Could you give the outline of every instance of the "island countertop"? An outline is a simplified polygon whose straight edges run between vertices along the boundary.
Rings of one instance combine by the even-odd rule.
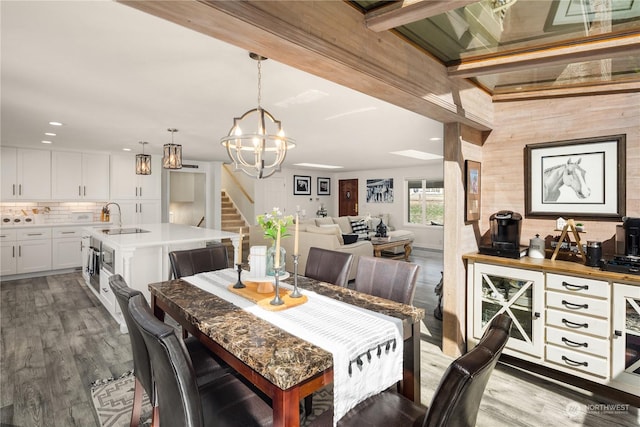
[[[227,238],[233,241],[238,241],[239,237],[238,233],[229,232],[218,230],[197,227],[179,224],[165,223],[157,223],[153,224],[145,224],[133,226],[125,226],[119,227],[114,225],[95,227],[85,227],[84,231],[116,250],[179,244],[200,242],[208,240],[219,240]],[[102,230],[111,229],[118,229],[121,228],[138,228],[149,232],[126,234],[105,234]]]

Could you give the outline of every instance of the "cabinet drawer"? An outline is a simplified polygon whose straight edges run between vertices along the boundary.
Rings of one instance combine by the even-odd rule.
[[[587,316],[551,309],[547,309],[546,313],[547,325],[552,326],[571,331],[598,336],[606,338],[610,336],[609,320],[595,318]]]
[[[607,300],[591,298],[579,295],[566,294],[548,291],[546,294],[546,305],[550,308],[555,308],[581,314],[606,318],[609,318],[609,301]]]
[[[82,237],[82,231],[80,228],[76,227],[70,228],[63,227],[61,228],[54,228],[53,231],[53,237],[56,238],[60,238],[75,237],[79,238]]]
[[[23,229],[17,230],[17,240],[47,239],[51,237],[51,228],[35,228],[33,229]]]
[[[557,290],[588,296],[603,298],[609,298],[610,292],[609,283],[605,281],[556,274],[548,273],[546,276],[546,288],[548,289]]]
[[[3,229],[1,230],[0,231],[0,241],[15,241],[16,239],[16,230],[9,230]]]
[[[546,361],[562,366],[571,370],[581,371],[586,373],[604,378],[608,378],[608,359],[581,353],[566,349],[558,348],[552,345],[546,345]]]
[[[551,327],[546,327],[546,342],[549,344],[553,344],[560,348],[587,353],[597,356],[607,358],[609,355],[609,340],[575,332],[564,329],[559,329]]]

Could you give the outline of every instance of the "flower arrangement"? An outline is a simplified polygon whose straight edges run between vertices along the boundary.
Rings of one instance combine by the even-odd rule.
[[[287,231],[287,227],[293,224],[293,215],[284,216],[278,207],[274,207],[272,211],[261,215],[256,216],[258,223],[264,231],[264,236],[275,241],[277,239],[278,231],[278,227],[280,230],[280,237],[283,238],[288,236]]]

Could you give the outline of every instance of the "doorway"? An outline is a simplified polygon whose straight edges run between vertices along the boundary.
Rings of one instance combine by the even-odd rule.
[[[205,227],[206,195],[206,173],[198,173],[171,171],[169,180],[170,184],[169,203],[169,222],[171,223],[188,225],[200,227]]]
[[[358,179],[350,179],[348,180],[339,180],[339,216],[358,216]]]

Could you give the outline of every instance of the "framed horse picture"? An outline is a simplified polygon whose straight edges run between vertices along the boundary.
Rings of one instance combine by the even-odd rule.
[[[626,190],[625,185],[626,157],[626,135],[609,136],[534,144],[525,146],[525,216],[553,218],[561,217],[579,219],[621,220],[625,213]]]
[[[466,183],[465,188],[465,222],[479,221],[480,217],[480,210],[481,170],[481,166],[480,162],[468,160],[465,160]]]

